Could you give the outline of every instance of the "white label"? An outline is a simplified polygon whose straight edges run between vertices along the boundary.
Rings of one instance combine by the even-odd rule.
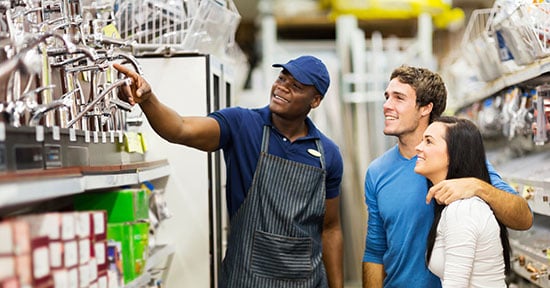
[[[50,264],[52,268],[61,268],[63,264],[63,247],[61,242],[51,242],[49,243],[50,255]]]
[[[2,241],[0,241],[0,255],[3,254],[12,254],[14,249],[13,240],[12,228],[9,222],[3,222],[5,223],[0,223],[0,239],[2,239]]]
[[[44,140],[44,127],[42,126],[36,126],[35,129],[36,137],[36,141],[39,142],[43,142]]]
[[[95,212],[93,215],[94,236],[95,235],[101,235],[105,234],[105,214],[102,212]]]
[[[53,272],[54,288],[67,288],[72,286],[69,286],[69,274],[67,270],[63,269],[60,269]]]
[[[68,274],[68,287],[79,287],[78,284],[78,270],[76,267],[72,269],[69,269]]]
[[[86,263],[90,260],[90,256],[91,244],[90,239],[84,239],[80,240],[78,245],[79,247],[79,264],[81,264],[81,265]]]
[[[76,130],[74,128],[70,128],[69,131],[69,140],[72,142],[76,142],[77,138],[76,137]]]
[[[76,227],[77,227],[77,233],[78,237],[82,238],[86,238],[90,236],[91,232],[90,231],[91,226],[90,219],[90,213],[92,212],[81,212],[77,214],[77,219],[78,219]]]
[[[103,242],[100,242],[94,243],[94,250],[95,258],[97,262],[97,265],[102,265],[106,263],[106,243],[102,241]]]
[[[6,133],[5,124],[2,122],[0,122],[0,141],[5,141],[6,137]]]
[[[33,257],[32,261],[33,265],[33,275],[34,279],[40,279],[50,274],[49,251],[47,246],[36,248],[33,251]]]
[[[64,243],[64,261],[65,267],[72,267],[78,264],[78,245],[76,241],[69,241]]]
[[[60,136],[60,127],[58,126],[53,126],[52,129],[52,136],[53,140],[59,141],[61,137]]]
[[[68,213],[63,213],[61,217],[62,217],[61,224],[62,225],[61,230],[61,236],[63,240],[71,240],[75,238],[75,224],[75,215],[74,213],[66,212]]]

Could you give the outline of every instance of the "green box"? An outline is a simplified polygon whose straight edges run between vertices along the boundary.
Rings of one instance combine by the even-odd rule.
[[[77,194],[74,198],[74,206],[76,210],[84,211],[91,210],[107,210],[107,222],[112,223],[136,222],[137,221],[148,220],[149,202],[149,197],[145,189],[124,189],[115,191]]]
[[[148,240],[149,222],[139,222],[137,223],[109,223],[107,226],[107,237],[109,246],[113,245],[121,248],[121,258],[124,282],[126,284],[127,284],[139,276],[145,271],[146,261],[149,255]]]

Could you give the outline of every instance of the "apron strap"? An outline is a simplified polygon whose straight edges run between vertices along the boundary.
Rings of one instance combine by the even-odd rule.
[[[323,146],[319,138],[315,141],[316,143],[317,148],[321,155],[320,159],[321,163],[321,169],[325,170],[325,156]]]
[[[270,134],[270,126],[266,125],[264,126],[263,127],[263,133],[262,140],[261,151],[265,153],[268,153],[268,149]],[[323,146],[320,140],[321,139],[316,139],[315,141],[317,148],[321,155],[320,159],[321,165],[321,169],[325,170],[325,156]]]
[[[268,153],[268,149],[270,134],[270,126],[266,125],[264,126],[263,127],[263,133],[262,142],[261,151],[265,153]]]

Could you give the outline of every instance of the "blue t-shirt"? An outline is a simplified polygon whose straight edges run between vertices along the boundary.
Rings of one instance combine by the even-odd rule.
[[[414,172],[417,156],[407,159],[400,154],[397,144],[370,164],[365,179],[365,190],[366,204],[368,208],[368,227],[363,262],[369,262],[383,264],[386,274],[383,287],[441,287],[440,280],[428,270],[425,261],[427,238],[433,219],[433,202],[429,205],[425,205],[425,199],[428,189],[428,183],[426,178]],[[488,162],[488,167],[492,183],[496,188],[516,194],[518,193],[501,179],[492,166]]]
[[[292,143],[287,139],[272,125],[270,108],[266,106],[258,109],[249,109],[238,107],[232,107],[213,112],[208,116],[217,120],[220,126],[221,134],[219,146],[223,151],[227,172],[227,180],[226,191],[227,205],[230,217],[234,215],[244,200],[250,187],[260,154],[263,130],[264,125],[269,126],[271,130],[268,153],[286,159],[314,166],[321,167],[320,158],[314,156],[307,152],[310,148],[318,151],[315,140],[320,139],[325,153],[326,183],[326,199],[337,197],[340,193],[340,187],[343,171],[343,162],[338,146],[318,130],[310,119],[305,119],[308,127],[308,135],[298,139]]]

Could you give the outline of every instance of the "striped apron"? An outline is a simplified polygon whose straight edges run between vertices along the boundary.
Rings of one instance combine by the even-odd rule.
[[[266,125],[263,131],[262,148],[252,184],[243,203],[231,221],[228,247],[222,266],[219,288],[267,288],[328,287],[326,274],[322,259],[322,229],[325,210],[325,178],[326,174],[324,154],[320,140],[315,140],[320,153],[321,168],[292,161],[268,154],[270,128]]]

